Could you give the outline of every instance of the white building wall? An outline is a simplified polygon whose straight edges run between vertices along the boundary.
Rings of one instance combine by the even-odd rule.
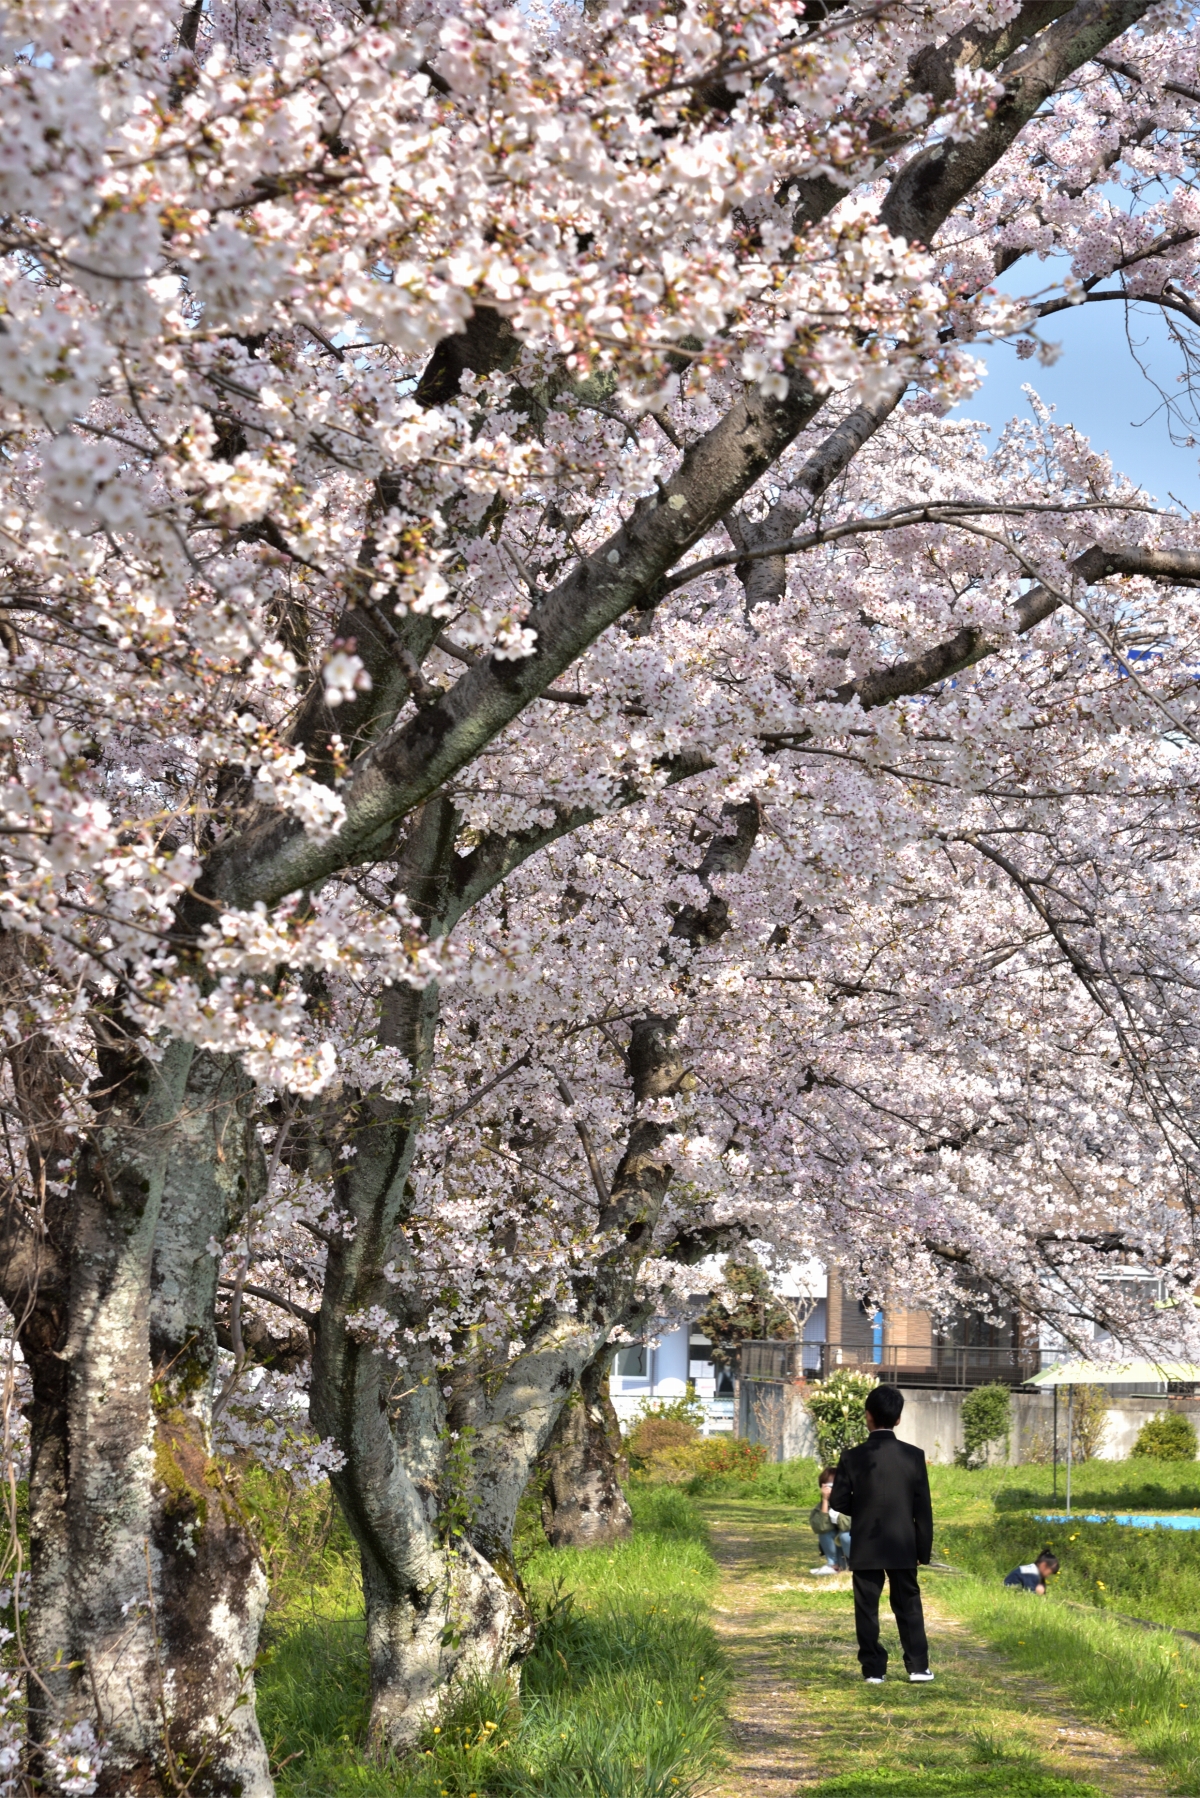
[[[689,1328],[684,1327],[660,1338],[653,1352],[653,1375],[655,1395],[664,1398],[675,1398],[687,1396]]]
[[[643,1411],[658,1402],[669,1402],[685,1396],[688,1392],[690,1325],[662,1334],[645,1352],[645,1375],[641,1377],[617,1371],[625,1357],[619,1354],[609,1381],[612,1404],[624,1430],[631,1428]],[[733,1430],[733,1402],[731,1398],[716,1398],[713,1393],[715,1379],[700,1377],[695,1380],[696,1396],[705,1411],[703,1434],[727,1433]],[[692,1372],[699,1375],[702,1368],[711,1375],[710,1364],[697,1363]]]

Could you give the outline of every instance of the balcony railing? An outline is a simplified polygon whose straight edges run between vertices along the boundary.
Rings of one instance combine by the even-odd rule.
[[[1020,1385],[1032,1378],[1041,1368],[1041,1356],[1037,1347],[1023,1348],[962,1345],[927,1345],[884,1344],[880,1346],[821,1344],[820,1377],[825,1378],[838,1367],[850,1367],[877,1374],[880,1379],[904,1386],[972,1387],[992,1383]]]
[[[742,1341],[739,1354],[739,1370],[742,1380],[761,1381],[794,1381],[804,1377],[804,1350],[809,1351],[809,1365],[812,1366],[812,1351],[819,1350],[822,1345],[791,1340]]]
[[[1041,1356],[1037,1348],[1022,1348],[946,1345],[913,1346],[902,1344],[822,1344],[793,1340],[743,1341],[739,1352],[739,1374],[744,1382],[791,1382],[806,1378],[824,1378],[841,1366],[875,1374],[880,1380],[907,1386],[971,1387],[995,1382],[1020,1386],[1040,1370]]]

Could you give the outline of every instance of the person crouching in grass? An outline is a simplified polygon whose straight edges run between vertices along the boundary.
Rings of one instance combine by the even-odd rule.
[[[849,1518],[829,1507],[835,1471],[832,1467],[826,1467],[821,1470],[818,1477],[820,1501],[809,1514],[809,1523],[817,1537],[821,1551],[825,1556],[825,1564],[810,1570],[812,1574],[827,1575],[847,1570],[850,1545]]]
[[[1034,1563],[1022,1564],[1007,1574],[1003,1582],[1006,1587],[1020,1588],[1039,1596],[1045,1596],[1048,1582],[1059,1570],[1059,1562],[1056,1556],[1046,1547]]]

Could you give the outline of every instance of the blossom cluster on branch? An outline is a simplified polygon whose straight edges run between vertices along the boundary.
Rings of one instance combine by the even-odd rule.
[[[0,1288],[30,1381],[34,1732],[63,1790],[148,1789],[198,1764],[213,1792],[267,1798],[271,1776],[243,1689],[255,1656],[262,1577],[235,1513],[204,1495],[251,1454],[302,1480],[330,1476],[364,1553],[377,1742],[402,1748],[454,1678],[512,1661],[528,1634],[505,1562],[519,1492],[583,1368],[680,1298],[698,1262],[746,1242],[838,1263],[865,1299],[1021,1310],[1086,1343],[1097,1323],[1143,1351],[1200,1358],[1196,1285],[1199,532],[1176,501],[1144,492],[1039,400],[996,441],[950,409],[976,389],[985,339],[1049,362],[1077,306],[1154,307],[1170,323],[1183,370],[1171,417],[1187,430],[1199,357],[1196,20],[1145,0],[752,2],[399,0],[394,4],[0,0],[0,1018],[6,1162]],[[210,1606],[199,1683],[192,1620]]]

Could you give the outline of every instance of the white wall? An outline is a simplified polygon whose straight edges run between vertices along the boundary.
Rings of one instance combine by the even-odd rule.
[[[897,1429],[897,1436],[924,1449],[928,1461],[944,1464],[952,1462],[956,1452],[964,1446],[961,1415],[964,1392],[910,1388],[905,1391],[905,1409]],[[1112,1460],[1128,1458],[1143,1423],[1163,1410],[1181,1410],[1200,1426],[1200,1401],[1162,1396],[1120,1396],[1111,1401],[1099,1459]],[[1012,1465],[1025,1460],[1035,1435],[1048,1444],[1053,1429],[1053,1396],[1050,1389],[1034,1393],[1013,1392],[1008,1459]],[[1065,1459],[1067,1423],[1067,1399],[1065,1391],[1059,1391],[1059,1457]],[[994,1458],[1003,1459],[1002,1449]]]
[[[653,1375],[655,1396],[669,1398],[685,1396],[687,1391],[690,1328],[686,1326],[659,1338],[657,1347],[653,1351]]]
[[[929,1462],[950,1465],[963,1447],[962,1404],[967,1394],[960,1390],[904,1388],[905,1406],[896,1436],[923,1449]],[[1128,1458],[1142,1425],[1158,1412],[1180,1410],[1190,1417],[1200,1432],[1200,1400],[1128,1395],[1115,1397],[1111,1402],[1099,1459],[1116,1460]],[[1048,1448],[1053,1431],[1053,1396],[1051,1390],[1012,1394],[1012,1417],[1007,1458],[1010,1465],[1026,1461],[1036,1437]],[[772,1383],[768,1388],[749,1383],[749,1392],[743,1387],[739,1413],[745,1427],[748,1401],[756,1392],[769,1390],[782,1394],[784,1401],[782,1458],[786,1460],[816,1455],[815,1433],[803,1402],[808,1388],[801,1385]],[[1065,1461],[1067,1418],[1066,1393],[1059,1393],[1059,1456]],[[1005,1458],[1002,1444],[992,1451],[991,1460],[1001,1463]]]

